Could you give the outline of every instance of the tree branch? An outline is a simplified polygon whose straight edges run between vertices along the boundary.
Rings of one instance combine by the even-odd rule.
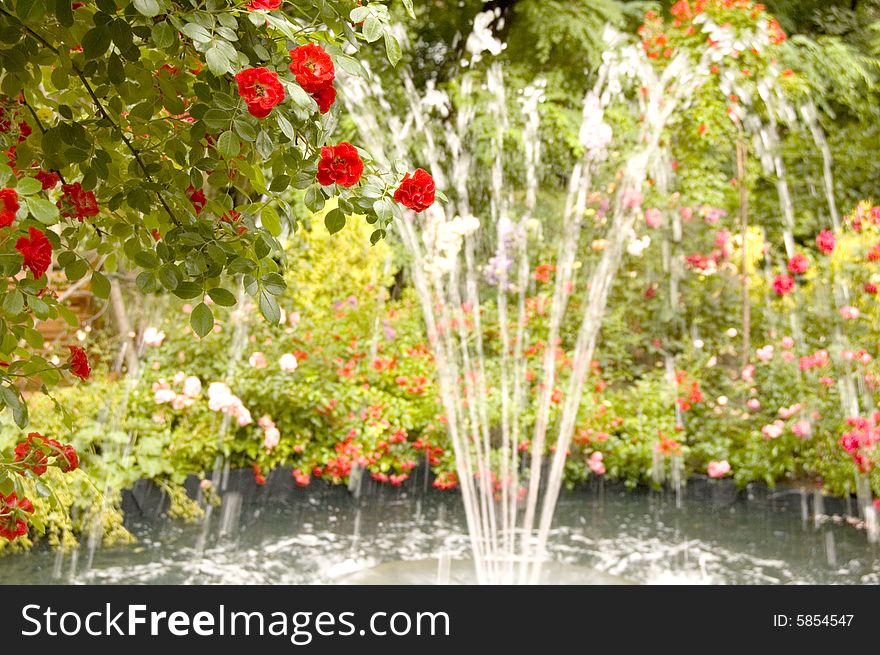
[[[88,79],[76,64],[71,63],[71,67],[82,83],[101,116],[109,123],[111,127],[119,136],[125,145],[132,154],[139,167],[142,171],[148,183],[155,185],[154,181],[147,169],[137,150],[121,129],[112,119],[95,93]],[[14,15],[7,10],[0,7],[0,13],[17,20],[28,33],[42,45],[61,57],[61,52],[37,32],[22,22]],[[155,193],[160,203],[176,226],[181,227],[182,225],[169,206],[162,195],[160,190],[156,188]]]

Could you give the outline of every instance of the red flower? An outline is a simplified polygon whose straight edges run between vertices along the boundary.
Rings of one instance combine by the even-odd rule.
[[[61,210],[61,216],[69,218],[77,218],[81,223],[84,217],[96,216],[99,212],[99,208],[94,193],[90,191],[85,191],[79,182],[71,184],[66,184],[62,186],[62,198],[58,201],[57,205]]]
[[[204,209],[207,202],[205,194],[202,189],[196,189],[192,184],[186,190],[187,195],[194,207],[197,215]]]
[[[809,263],[806,257],[801,253],[797,253],[788,260],[788,270],[793,274],[799,275],[805,273],[809,267]]]
[[[269,115],[275,105],[283,101],[285,97],[284,89],[276,73],[264,67],[244,69],[236,75],[239,95],[245,99],[249,113],[258,118],[263,118]]]
[[[784,274],[782,275],[777,275],[773,282],[773,287],[776,294],[781,296],[793,290],[795,283],[794,279],[789,275]]]
[[[877,243],[869,248],[867,255],[867,261],[872,262],[880,260],[880,243]]]
[[[72,445],[64,445],[61,449],[61,453],[64,459],[58,464],[63,472],[69,472],[77,469],[79,464],[78,456]]]
[[[328,84],[311,95],[318,105],[320,113],[324,114],[328,112],[335,101],[336,97],[336,90],[332,84]]]
[[[279,8],[281,4],[281,0],[255,0],[246,6],[249,11],[262,10],[274,10]]]
[[[822,253],[829,254],[833,251],[836,245],[836,239],[832,231],[826,229],[821,231],[816,238],[816,244]]]
[[[71,354],[68,361],[70,366],[70,370],[73,375],[83,380],[87,380],[91,372],[91,368],[89,364],[86,352],[80,347],[72,345],[68,347]]]
[[[53,189],[60,181],[60,177],[58,173],[53,171],[44,171],[40,170],[34,177],[41,182],[43,191]]]
[[[866,293],[873,294],[878,293],[878,287],[875,283],[867,282],[863,285],[863,289]]]
[[[35,279],[39,279],[46,271],[51,263],[52,253],[52,246],[50,242],[43,232],[33,227],[29,227],[28,230],[29,237],[20,237],[17,241],[15,247],[24,258],[23,267],[30,269],[33,274]]]
[[[309,43],[289,51],[291,59],[289,67],[299,85],[308,93],[316,94],[332,83],[335,77],[335,69],[332,59],[319,44]]]
[[[422,212],[433,204],[435,197],[435,184],[432,176],[420,167],[411,175],[406,173],[393,197],[395,201],[417,212]]]
[[[34,444],[35,438],[45,441],[42,435],[35,432],[30,432],[27,437],[27,441],[17,444],[14,450],[15,462],[24,462],[24,466],[29,469],[37,476],[44,474],[47,470],[48,458],[38,446]]]
[[[17,212],[20,206],[18,200],[18,193],[13,189],[5,188],[0,191],[0,227],[7,227],[14,222]]]
[[[336,146],[324,146],[321,150],[321,158],[318,163],[316,179],[319,183],[325,186],[335,183],[344,187],[350,187],[358,182],[363,171],[363,163],[359,156],[357,149],[349,143],[342,142]]]
[[[32,504],[29,499],[25,498],[19,499],[14,491],[6,496],[0,495],[0,536],[10,541],[27,534],[28,529],[25,520],[19,517],[24,513],[33,513],[34,509]]]

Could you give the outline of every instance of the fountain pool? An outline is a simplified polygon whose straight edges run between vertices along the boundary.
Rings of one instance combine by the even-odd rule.
[[[224,512],[215,512],[209,523],[190,524],[162,518],[129,520],[129,528],[138,539],[136,544],[96,550],[88,569],[86,553],[63,555],[41,546],[28,553],[0,559],[0,584],[22,583],[143,584],[295,584],[374,583],[397,584],[435,582],[463,582],[469,579],[470,544],[460,498],[455,494],[431,490],[423,494],[384,488],[356,499],[341,489],[316,486],[269,498],[268,488],[242,498],[236,526],[222,525]],[[734,498],[730,488],[688,487],[678,508],[673,493],[628,492],[618,487],[598,486],[561,494],[549,543],[550,562],[545,568],[545,582],[609,584],[621,580],[644,584],[880,584],[880,547],[869,545],[865,533],[840,520],[818,520],[812,515],[813,499],[808,493],[756,491],[754,499]]]

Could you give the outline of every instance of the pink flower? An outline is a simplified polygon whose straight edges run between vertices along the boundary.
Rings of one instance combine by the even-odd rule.
[[[258,426],[264,429],[266,429],[275,425],[273,421],[269,415],[264,415],[258,419]]]
[[[794,423],[791,428],[793,433],[800,438],[805,438],[810,436],[812,431],[811,425],[808,420],[803,419]]]
[[[679,213],[681,217],[684,221],[688,221],[692,219],[694,214],[694,209],[688,206],[684,206],[679,209]]]
[[[784,427],[784,422],[781,420],[775,420],[772,424],[768,424],[762,427],[762,433],[766,439],[777,439],[783,433]]]
[[[773,287],[776,294],[780,296],[784,295],[790,292],[794,289],[795,283],[794,278],[786,274],[776,276],[773,282]]]
[[[711,478],[722,478],[730,472],[731,466],[727,460],[722,460],[720,461],[709,461],[707,468],[708,476]]]
[[[788,336],[784,336],[781,340],[781,345],[784,349],[788,350],[794,347],[794,341],[792,337]]]
[[[756,356],[760,361],[765,362],[772,360],[774,355],[774,347],[771,345],[765,345],[764,347],[760,348],[756,351]]]
[[[606,471],[603,461],[603,454],[599,451],[594,451],[587,462],[590,469],[595,475],[603,475]]]
[[[796,403],[787,408],[783,407],[778,410],[778,413],[781,418],[786,420],[794,415],[800,411],[803,407],[800,403]]]
[[[273,449],[280,443],[280,431],[274,425],[267,428],[264,432],[264,446],[268,451]]]
[[[793,352],[789,351],[783,351],[781,354],[782,359],[787,363],[791,363],[795,358],[795,354]]]
[[[258,351],[253,353],[249,358],[249,363],[253,368],[257,369],[261,369],[267,367],[268,363],[263,353]]]
[[[829,254],[833,251],[836,245],[836,239],[833,233],[829,230],[825,229],[818,234],[816,238],[816,244],[822,253]]]
[[[789,259],[787,266],[790,273],[797,275],[805,274],[809,267],[809,263],[805,255],[801,253],[797,253]]]
[[[750,384],[754,382],[753,378],[756,368],[753,364],[749,364],[742,369],[741,375],[741,379],[746,382]]]
[[[858,319],[860,315],[860,311],[856,308],[851,306],[844,306],[839,309],[840,316],[845,320],[851,320]]]
[[[661,227],[663,223],[663,219],[662,212],[656,208],[649,208],[645,210],[645,221],[647,226],[654,229],[657,229]]]
[[[761,408],[761,404],[758,398],[750,398],[746,404],[749,409],[753,411],[757,411]]]
[[[641,206],[643,198],[641,191],[638,189],[630,187],[626,189],[622,192],[622,202],[625,208],[630,209],[636,209]]]
[[[819,379],[820,383],[826,386],[831,386],[835,384],[835,380],[833,378],[826,376],[824,376]]]

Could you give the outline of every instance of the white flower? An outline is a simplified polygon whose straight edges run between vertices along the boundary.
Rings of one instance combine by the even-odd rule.
[[[298,363],[295,356],[290,353],[285,353],[279,360],[279,366],[283,372],[290,373],[296,370],[298,366]]]
[[[640,238],[634,239],[627,247],[627,252],[633,256],[641,256],[646,249],[650,246],[650,236],[645,235]]]
[[[154,401],[158,404],[170,403],[173,402],[177,395],[173,390],[169,389],[157,389],[154,394]]]
[[[161,346],[166,336],[164,332],[153,327],[149,327],[144,331],[143,338],[143,343],[148,346],[156,347]]]
[[[194,376],[188,376],[185,380],[183,386],[183,394],[191,398],[195,398],[201,393],[202,387],[200,379]]]

